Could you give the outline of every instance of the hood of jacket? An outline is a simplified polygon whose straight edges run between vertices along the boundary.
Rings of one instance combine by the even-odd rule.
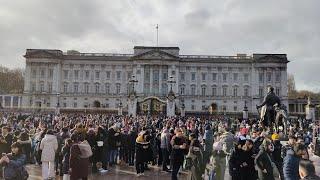
[[[56,136],[54,135],[46,134],[43,140],[47,142],[51,142],[56,140]]]

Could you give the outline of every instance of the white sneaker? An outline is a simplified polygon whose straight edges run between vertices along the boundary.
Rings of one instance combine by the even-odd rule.
[[[109,171],[102,168],[101,169],[100,167],[99,172],[103,174],[108,172]]]

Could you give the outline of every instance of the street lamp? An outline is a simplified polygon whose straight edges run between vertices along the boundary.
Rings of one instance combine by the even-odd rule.
[[[173,76],[170,76],[168,81],[167,81],[170,85],[170,91],[172,91],[172,85],[177,82],[173,79]]]
[[[132,92],[134,93],[135,92],[134,87],[135,83],[139,82],[137,81],[139,80],[136,80],[134,75],[132,75],[131,79],[129,81],[132,85]]]
[[[60,93],[59,92],[55,95],[57,95],[57,99],[56,112],[58,114],[60,114]]]

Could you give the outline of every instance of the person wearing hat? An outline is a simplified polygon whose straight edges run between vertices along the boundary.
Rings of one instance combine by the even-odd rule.
[[[260,150],[258,154],[255,159],[255,163],[257,167],[259,180],[274,180],[275,178],[273,172],[273,165],[272,167],[273,162],[272,159],[271,154],[274,150],[274,147],[272,141],[269,139],[265,138],[260,147]]]
[[[272,155],[274,162],[278,169],[282,180],[283,178],[284,180],[283,173],[283,159],[281,155],[282,147],[282,143],[281,145],[279,138],[280,140],[280,138],[279,134],[275,133],[273,134],[272,134],[271,138],[274,145],[274,152],[273,150]]]

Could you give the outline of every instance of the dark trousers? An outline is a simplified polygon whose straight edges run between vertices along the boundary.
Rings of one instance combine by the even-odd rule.
[[[143,162],[139,162],[137,163],[136,164],[136,170],[137,174],[144,173],[144,163]]]
[[[178,180],[177,176],[180,168],[182,165],[182,163],[178,162],[173,162],[172,167],[172,169],[171,180]]]
[[[130,166],[134,165],[135,151],[135,149],[133,149],[129,148],[128,151],[128,161],[129,165],[132,165]]]
[[[162,170],[167,170],[168,169],[167,166],[169,163],[168,164],[169,160],[169,152],[166,148],[162,148],[164,149],[161,149],[162,155]]]

